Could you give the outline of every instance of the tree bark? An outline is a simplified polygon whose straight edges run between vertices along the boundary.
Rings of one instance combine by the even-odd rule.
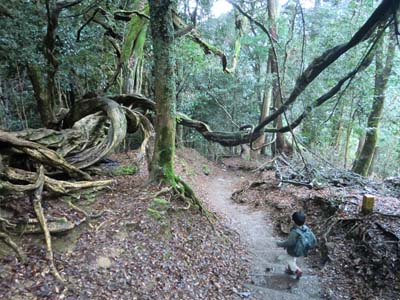
[[[371,176],[375,172],[376,166],[377,161],[380,154],[380,150],[378,146],[376,146],[375,149],[368,172],[368,176]]]
[[[391,37],[386,54],[386,61],[384,64],[383,41],[378,47],[375,60],[376,64],[374,94],[372,110],[368,117],[366,137],[365,142],[358,157],[353,166],[353,171],[361,175],[366,176],[368,175],[368,171],[371,165],[378,140],[379,127],[385,100],[385,93],[389,77],[391,73],[393,65],[394,53],[396,46],[394,39]]]
[[[58,93],[56,83],[56,75],[59,66],[59,62],[56,56],[56,32],[59,20],[59,16],[63,9],[79,4],[83,0],[71,1],[64,1],[46,0],[47,20],[47,29],[46,34],[43,40],[42,50],[43,54],[47,61],[46,71],[41,71],[38,64],[28,64],[27,68],[37,102],[39,111],[43,125],[47,128],[56,128],[61,118],[57,118],[56,107],[56,101],[58,98]],[[45,84],[42,84],[41,79],[42,75],[45,79]]]
[[[174,183],[174,170],[175,139],[176,129],[176,99],[175,74],[174,69],[175,65],[174,48],[174,33],[172,15],[172,11],[174,2],[169,0],[149,0],[150,8],[151,30],[153,41],[155,83],[156,115],[155,128],[156,134],[155,143],[152,161],[150,165],[150,181],[165,181],[168,183]]]
[[[239,58],[241,47],[241,39],[243,35],[247,23],[247,19],[243,18],[236,10],[235,12],[235,35],[236,33],[234,52],[233,54],[232,65],[229,69],[227,67],[227,72],[230,73],[234,73],[236,69]]]
[[[30,64],[27,67],[28,75],[32,84],[33,89],[37,104],[38,109],[41,119],[43,126],[47,128],[52,128],[54,123],[55,123],[54,104],[53,100],[49,96],[46,89],[44,92],[42,84],[41,79],[42,74],[41,73],[38,65]]]
[[[270,107],[272,103],[272,97],[277,95],[276,91],[277,87],[276,76],[277,68],[276,66],[277,62],[274,56],[273,50],[271,46],[268,52],[268,58],[265,82],[265,87],[261,109],[259,121],[260,124],[270,113]],[[268,0],[268,16],[270,25],[269,30],[274,39],[276,39],[277,35],[276,21],[277,5],[277,0]],[[253,156],[262,152],[262,147],[265,143],[265,134],[261,134],[256,140],[253,144],[253,148],[258,150],[252,151],[255,152]],[[272,84],[270,83],[272,78]]]
[[[126,94],[141,93],[142,85],[142,78],[144,54],[144,46],[147,34],[148,20],[144,17],[140,15],[133,15],[128,24],[128,31],[124,39],[122,47],[123,70],[122,71],[123,76],[122,79],[122,92]],[[145,15],[149,14],[149,9],[145,1],[141,0],[134,4],[134,9],[141,12]]]
[[[353,126],[357,110],[353,110],[354,102],[354,98],[352,97],[350,108],[349,123],[347,126],[346,133],[345,141],[344,146],[344,166],[345,170],[347,168],[348,154],[350,142],[350,138],[352,134]]]

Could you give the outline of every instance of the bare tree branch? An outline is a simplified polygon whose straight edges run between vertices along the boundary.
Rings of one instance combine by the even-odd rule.
[[[295,86],[287,100],[283,103],[281,107],[268,117],[263,120],[255,129],[255,132],[261,132],[265,126],[270,123],[287,110],[291,104],[295,102],[299,96],[314,79],[341,56],[349,50],[370,37],[377,28],[379,26],[387,22],[392,14],[393,13],[393,9],[398,10],[399,5],[399,1],[389,0],[383,0],[382,2],[370,17],[358,31],[353,36],[347,43],[344,43],[327,50],[320,56],[315,59],[307,68],[297,80]]]
[[[82,2],[84,1],[82,0],[76,0],[74,1],[58,1],[56,4],[57,8],[61,9],[60,10],[74,6],[81,3]]]
[[[122,10],[114,12],[114,16],[115,20],[130,21],[133,16],[134,15],[150,20],[150,17],[142,12],[141,12],[137,10],[129,11]]]
[[[109,36],[107,36],[107,40],[110,41],[110,42],[114,49],[116,54],[117,60],[117,66],[112,77],[109,81],[106,86],[103,90],[104,93],[107,92],[110,87],[114,84],[118,77],[121,72],[122,67],[124,62],[123,61],[120,48],[116,41],[111,37]]]

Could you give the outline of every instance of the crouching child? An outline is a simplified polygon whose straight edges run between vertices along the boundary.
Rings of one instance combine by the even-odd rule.
[[[292,216],[292,220],[294,224],[289,233],[287,240],[278,242],[276,243],[278,247],[282,247],[286,249],[287,253],[284,260],[286,261],[287,265],[286,273],[292,275],[296,275],[296,279],[299,280],[303,273],[301,269],[297,266],[296,261],[296,257],[302,257],[307,256],[308,250],[312,248],[316,247],[317,243],[316,237],[311,230],[305,223],[306,218],[303,212],[295,212]]]

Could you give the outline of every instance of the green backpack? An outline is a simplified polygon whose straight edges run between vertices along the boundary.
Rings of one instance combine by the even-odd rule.
[[[293,230],[298,233],[298,237],[295,245],[293,249],[292,254],[293,256],[298,257],[307,256],[309,250],[317,246],[317,240],[314,234],[311,230],[310,228],[303,224],[302,228],[296,227],[295,227],[291,230]]]

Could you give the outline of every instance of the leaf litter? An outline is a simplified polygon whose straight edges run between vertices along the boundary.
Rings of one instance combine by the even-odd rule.
[[[249,278],[249,268],[245,249],[236,233],[226,227],[223,222],[218,222],[213,229],[207,219],[194,210],[183,210],[184,203],[170,199],[170,204],[165,207],[154,206],[153,197],[158,191],[157,187],[145,187],[146,166],[141,165],[137,174],[117,177],[114,186],[107,192],[99,195],[93,204],[84,208],[91,213],[104,212],[100,217],[80,226],[71,232],[54,237],[54,245],[61,244],[55,252],[56,267],[69,282],[65,286],[58,284],[51,275],[45,256],[46,252],[40,236],[28,235],[18,238],[29,259],[29,264],[23,265],[16,260],[14,253],[1,250],[0,262],[0,293],[1,299],[155,299],[236,299],[237,295],[249,296],[243,285]],[[318,272],[324,285],[324,298],[331,299],[400,299],[399,227],[400,195],[398,185],[395,180],[389,181],[390,192],[381,192],[373,187],[346,184],[346,179],[335,179],[336,185],[315,189],[287,184],[280,185],[274,172],[269,169],[256,173],[248,173],[259,166],[255,163],[232,159],[225,160],[223,167],[208,161],[193,150],[187,149],[178,152],[176,163],[177,172],[194,187],[201,199],[213,175],[221,171],[224,166],[243,178],[242,185],[233,195],[233,200],[270,212],[277,233],[287,233],[291,213],[298,209],[305,209],[309,222],[320,240],[320,246],[306,259]],[[372,190],[378,197],[375,214],[360,217],[359,208],[363,194]],[[45,208],[53,214],[72,216],[77,224],[81,220],[81,216],[67,207],[54,207],[49,200]],[[130,164],[132,154],[120,154],[112,158],[122,164]]]
[[[38,236],[27,235],[21,238],[23,248],[30,259],[28,265],[23,265],[16,260],[12,252],[0,257],[0,291],[1,299],[25,299],[68,299],[72,300],[91,299],[233,299],[235,290],[243,290],[242,284],[247,276],[247,262],[242,259],[245,252],[236,235],[228,230],[223,224],[216,222],[214,229],[206,218],[193,209],[187,210],[180,209],[185,205],[178,200],[167,199],[171,203],[166,207],[156,207],[161,214],[155,216],[149,212],[159,187],[145,187],[146,173],[144,164],[140,172],[134,175],[116,177],[116,182],[110,190],[98,196],[95,203],[84,209],[94,213],[105,210],[101,217],[90,221],[90,226],[83,225],[69,233],[54,237],[54,244],[61,240],[67,242],[55,251],[55,263],[62,276],[68,280],[65,286],[56,282],[48,270],[44,246]],[[123,153],[112,158],[122,164],[129,164],[129,158]],[[204,165],[199,165],[197,171],[201,176],[196,179],[201,187],[200,177],[204,175]],[[67,238],[74,232],[79,232],[74,241]],[[181,167],[178,162],[177,170],[182,171],[183,167],[189,168],[190,162]],[[68,208],[58,208],[60,214]]]

